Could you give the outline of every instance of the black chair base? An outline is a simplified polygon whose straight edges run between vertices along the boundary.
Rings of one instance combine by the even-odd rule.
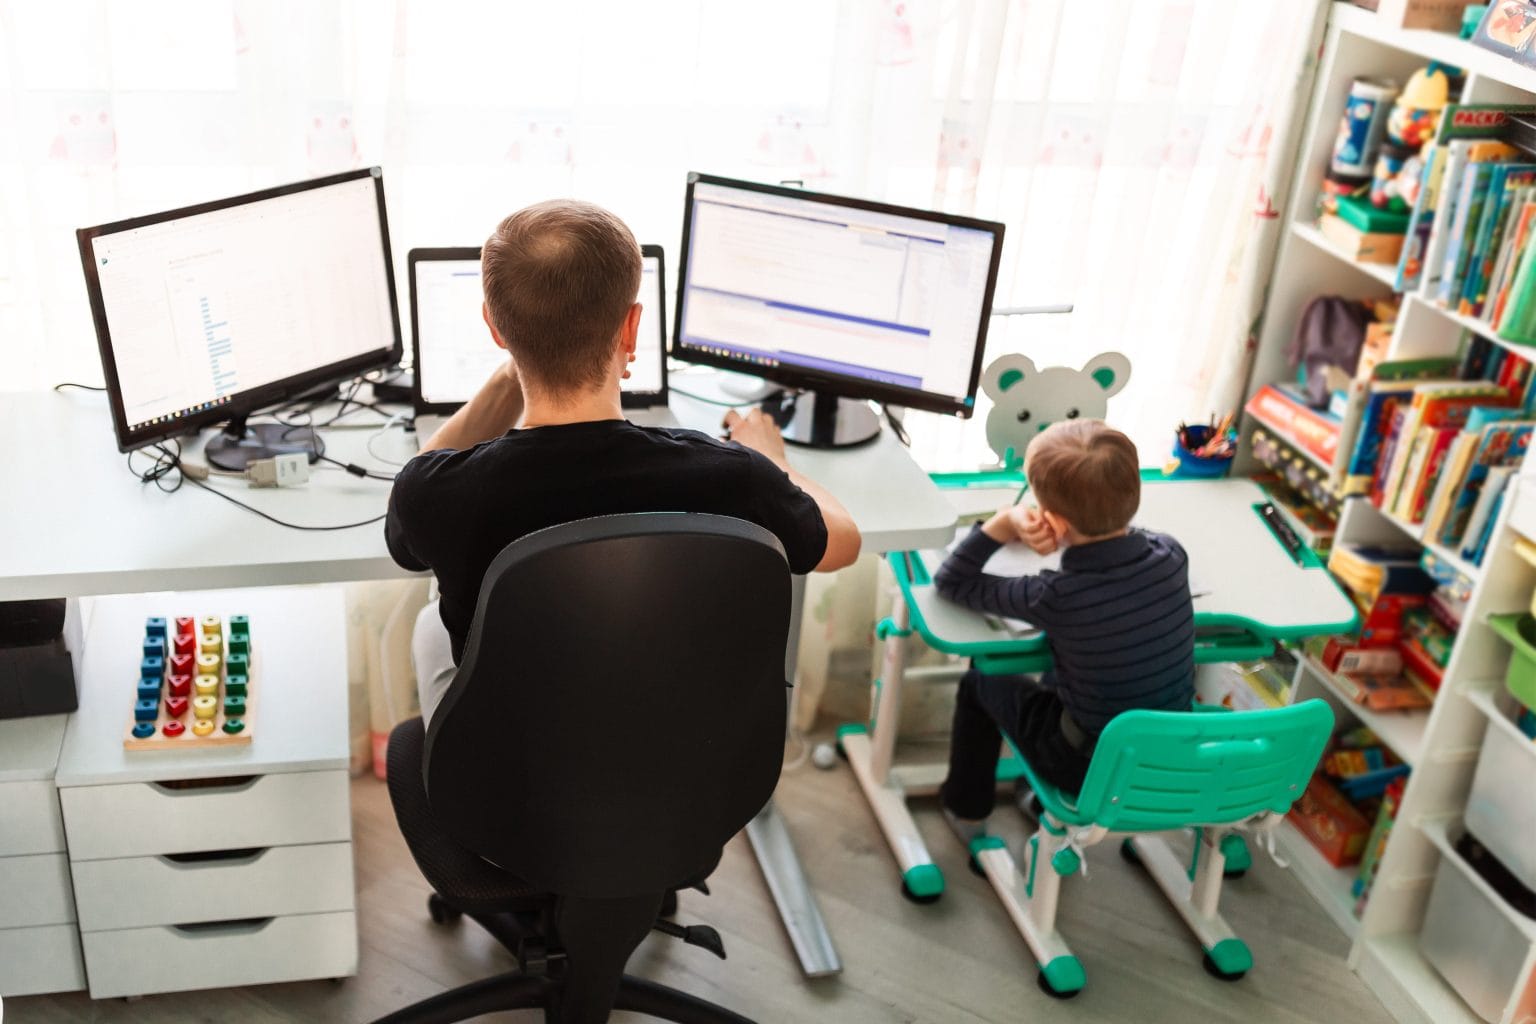
[[[546,1022],[560,1022],[559,998],[561,987],[555,979],[528,977],[517,970],[475,982],[439,994],[380,1019],[376,1024],[454,1024],[483,1014],[520,1009],[544,1009]],[[667,986],[626,975],[621,981],[613,1009],[634,1011],[679,1024],[754,1024],[750,1019]]]

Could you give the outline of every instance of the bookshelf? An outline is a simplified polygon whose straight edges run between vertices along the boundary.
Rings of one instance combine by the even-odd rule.
[[[1304,888],[1352,940],[1349,962],[1398,1020],[1415,1024],[1476,1024],[1482,1020],[1426,960],[1419,944],[1436,869],[1449,850],[1447,829],[1459,827],[1486,730],[1505,727],[1492,697],[1500,688],[1511,652],[1485,622],[1489,615],[1527,609],[1536,585],[1536,569],[1512,551],[1519,529],[1536,534],[1536,460],[1530,460],[1505,497],[1480,568],[1424,535],[1424,527],[1383,512],[1360,497],[1343,501],[1334,542],[1364,545],[1420,544],[1471,581],[1471,591],[1435,704],[1417,713],[1374,712],[1354,704],[1332,674],[1309,657],[1299,659],[1293,699],[1322,696],[1348,717],[1366,724],[1413,769],[1364,914],[1356,920],[1351,889],[1355,870],[1332,867],[1288,824],[1277,832],[1278,843]],[[1316,226],[1315,204],[1351,80],[1360,75],[1390,76],[1400,81],[1431,60],[1462,68],[1467,74],[1462,103],[1536,103],[1536,72],[1442,33],[1392,28],[1364,9],[1338,1],[1332,7],[1296,159],[1295,173],[1255,356],[1249,397],[1267,385],[1294,379],[1284,354],[1307,302],[1320,294],[1386,297],[1394,291],[1395,265],[1359,263],[1331,244]],[[1463,332],[1470,331],[1509,351],[1536,358],[1536,350],[1499,338],[1490,325],[1411,294],[1402,299],[1386,358],[1394,360],[1454,355]],[[1536,997],[1536,957],[1534,953],[1507,1004],[1500,1024],[1516,1024]],[[1245,416],[1245,431],[1258,426],[1304,450],[1274,424]],[[1536,805],[1533,800],[1528,833],[1536,837]],[[1311,457],[1320,470],[1343,470]],[[1239,470],[1257,469],[1245,454]]]

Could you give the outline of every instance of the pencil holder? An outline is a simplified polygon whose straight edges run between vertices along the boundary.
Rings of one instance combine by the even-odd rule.
[[[1214,456],[1199,456],[1193,451],[1211,439],[1215,428],[1203,425],[1193,425],[1184,429],[1182,438],[1175,432],[1173,456],[1175,465],[1171,474],[1175,478],[1218,478],[1227,476],[1233,457],[1232,453]]]

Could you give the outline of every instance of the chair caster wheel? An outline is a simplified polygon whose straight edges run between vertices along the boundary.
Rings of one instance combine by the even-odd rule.
[[[1120,846],[1120,855],[1126,862],[1138,866],[1142,864],[1142,859],[1135,847],[1133,841],[1129,839],[1124,839]]]
[[[660,908],[658,912],[658,916],[664,918],[672,918],[677,914],[679,905],[677,891],[671,890],[665,894]]]
[[[1223,876],[1224,880],[1234,880],[1243,878],[1247,873],[1247,869],[1236,869],[1232,870],[1224,871]]]
[[[1217,979],[1227,982],[1236,982],[1246,976],[1247,970],[1238,971],[1234,973],[1224,973],[1207,952],[1203,957],[1202,964],[1208,974]]]
[[[968,856],[968,866],[972,874],[980,878],[986,878],[986,872],[974,854]]]
[[[1040,990],[1052,998],[1059,1000],[1065,1000],[1073,998],[1081,992],[1081,988],[1062,990],[1055,988],[1048,980],[1043,969],[1037,973],[1037,983]]]
[[[931,905],[940,899],[942,892],[919,895],[910,888],[904,879],[901,886],[902,895],[910,902],[921,905]]]
[[[848,761],[848,754],[840,737],[832,746],[838,759],[844,762]]]
[[[433,893],[429,896],[428,905],[429,915],[434,923],[440,925],[447,925],[458,921],[462,915],[460,911],[450,906],[437,893]]]

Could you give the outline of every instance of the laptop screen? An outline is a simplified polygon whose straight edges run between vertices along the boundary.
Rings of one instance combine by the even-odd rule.
[[[465,258],[418,258],[412,261],[413,347],[420,406],[431,409],[467,403],[507,356],[492,343],[481,313],[483,299],[478,258],[469,257],[467,249]],[[665,320],[663,310],[664,276],[660,251],[647,245],[642,261],[642,280],[637,300],[643,305],[635,361],[630,368],[630,377],[621,383],[628,403],[648,395],[664,401]]]

